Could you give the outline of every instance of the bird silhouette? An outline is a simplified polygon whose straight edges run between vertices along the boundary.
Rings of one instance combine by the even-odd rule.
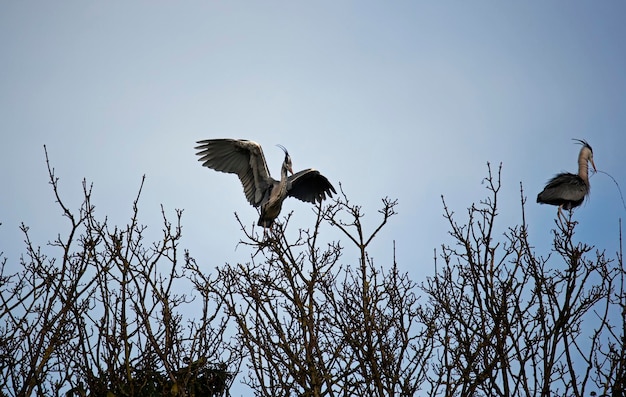
[[[590,185],[588,175],[588,163],[590,162],[595,173],[596,167],[593,158],[593,151],[590,145],[586,141],[574,139],[582,145],[578,158],[578,174],[566,173],[559,173],[549,180],[542,192],[537,195],[537,203],[556,205],[558,206],[557,216],[561,220],[562,213],[562,209],[570,210],[582,204],[585,198],[590,193]]]
[[[202,165],[217,171],[236,174],[239,178],[243,187],[246,198],[251,205],[261,210],[258,225],[268,229],[281,212],[283,201],[290,196],[309,203],[321,203],[327,196],[332,198],[332,193],[336,193],[335,189],[325,176],[315,169],[309,168],[293,174],[291,157],[283,146],[277,145],[284,151],[285,156],[281,169],[281,175],[280,180],[275,180],[270,174],[260,145],[254,141],[239,139],[210,139],[197,142],[197,154]]]

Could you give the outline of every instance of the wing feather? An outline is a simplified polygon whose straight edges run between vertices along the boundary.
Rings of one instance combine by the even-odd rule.
[[[542,192],[538,194],[537,201],[540,202],[558,205],[570,203],[574,206],[579,205],[583,201],[585,196],[589,193],[589,187],[581,177],[575,174],[567,173],[561,173],[552,178],[547,184]]]
[[[335,189],[325,176],[315,169],[306,169],[289,176],[288,181],[288,189],[287,194],[290,196],[305,202],[316,203],[316,202],[321,203],[327,196],[332,198],[332,193],[336,193]]]
[[[222,172],[236,174],[239,178],[242,184],[245,195],[250,204],[256,207],[261,203],[266,191],[272,184],[273,180],[270,175],[267,166],[261,147],[258,143],[248,140],[226,139],[210,139],[198,141],[198,145],[194,148],[198,150],[197,154],[203,166]]]

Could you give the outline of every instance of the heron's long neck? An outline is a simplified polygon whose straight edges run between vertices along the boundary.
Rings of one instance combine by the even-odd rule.
[[[588,176],[588,161],[587,157],[583,151],[581,151],[578,158],[578,174],[580,178],[584,180],[587,185],[589,185]]]
[[[285,196],[286,195],[287,187],[288,175],[288,171],[286,167],[282,167],[281,172],[280,191],[281,196]]]
[[[281,182],[286,182],[288,178],[288,171],[287,167],[282,167],[281,172]]]

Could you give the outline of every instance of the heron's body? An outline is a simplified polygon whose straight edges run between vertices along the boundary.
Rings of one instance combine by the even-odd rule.
[[[284,165],[281,171],[281,182],[274,181],[269,189],[269,197],[266,201],[261,203],[260,217],[258,223],[259,226],[270,227],[274,219],[277,218],[281,211],[283,202],[287,196],[288,178],[288,171]]]
[[[291,196],[303,201],[313,203],[319,202],[337,192],[327,179],[316,170],[312,169],[306,169],[294,174],[292,170],[291,158],[285,149],[281,147],[285,152],[285,158],[281,170],[281,179],[278,181],[271,177],[260,145],[254,141],[231,139],[212,139],[199,141],[197,146],[199,159],[207,167],[222,172],[237,174],[243,186],[246,197],[250,204],[260,209],[260,216],[257,224],[264,227],[269,227],[278,216],[282,208],[282,204],[286,197]]]
[[[560,173],[550,180],[542,192],[538,194],[537,199],[538,203],[548,204],[562,206],[563,209],[569,210],[582,204],[586,195],[589,193],[589,184],[578,175],[570,173]]]
[[[584,141],[579,141],[583,146],[580,151],[578,158],[578,174],[566,173],[561,173],[549,180],[543,191],[538,194],[537,199],[538,203],[555,205],[559,206],[557,214],[560,218],[562,209],[570,210],[582,204],[585,198],[590,193],[590,187],[588,175],[588,164],[590,161],[595,172],[596,168],[593,159],[593,153],[590,145]]]

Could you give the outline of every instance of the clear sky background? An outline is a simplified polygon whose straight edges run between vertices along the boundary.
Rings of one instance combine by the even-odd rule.
[[[0,4],[0,248],[15,271],[24,248],[19,223],[29,225],[35,243],[42,245],[68,230],[47,182],[43,145],[47,145],[50,158],[60,180],[60,192],[72,209],[79,210],[83,177],[94,184],[93,199],[98,214],[121,226],[127,224],[142,175],[147,177],[140,205],[140,218],[158,238],[161,228],[160,204],[173,217],[175,208],[183,209],[183,245],[208,271],[226,262],[246,261],[250,253],[236,244],[243,236],[233,215],[235,211],[250,225],[257,221],[257,211],[248,205],[237,177],[200,167],[193,148],[197,140],[226,137],[251,139],[263,145],[270,171],[277,177],[284,154],[274,144],[283,144],[292,155],[294,170],[316,167],[366,212],[366,224],[374,226],[382,196],[399,199],[398,212],[371,249],[376,263],[384,267],[390,263],[394,239],[399,266],[419,282],[433,273],[433,249],[449,241],[440,195],[464,224],[467,207],[485,197],[486,162],[503,165],[498,234],[520,222],[519,182],[528,198],[526,217],[538,255],[549,254],[556,207],[535,205],[536,195],[551,176],[560,171],[576,172],[579,147],[571,138],[586,139],[592,145],[597,168],[611,174],[626,190],[626,3],[621,1],[515,2],[433,2],[411,1],[275,2],[31,1]],[[618,250],[618,219],[626,215],[617,187],[605,174],[591,176],[592,196],[574,215],[579,224],[576,237],[612,255]],[[294,211],[292,235],[315,220],[310,205],[290,199],[282,211]],[[346,251],[344,262],[356,261],[356,252]]]

